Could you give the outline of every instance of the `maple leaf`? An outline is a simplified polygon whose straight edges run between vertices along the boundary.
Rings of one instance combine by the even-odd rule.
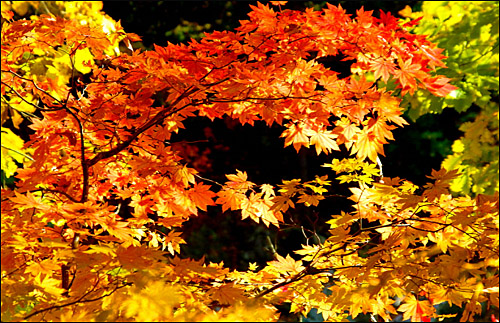
[[[38,263],[35,263],[37,262],[28,265],[25,270],[25,273],[29,273],[34,276],[37,276],[41,274],[43,275],[47,275],[51,276],[54,272],[60,270],[60,265],[55,262],[54,260],[50,259],[46,259]]]
[[[333,150],[340,150],[335,140],[335,139],[338,135],[326,132],[315,132],[310,138],[310,144],[315,146],[317,154],[319,155],[322,150],[325,154],[329,153]]]
[[[407,320],[411,319],[411,321],[416,322],[420,322],[424,320],[429,320],[429,318],[433,316],[435,312],[435,308],[432,306],[428,300],[418,301],[414,295],[410,294],[404,298],[404,303],[397,308],[398,312],[403,312],[403,320]]]
[[[175,255],[175,252],[180,253],[180,244],[186,244],[185,240],[180,237],[181,233],[183,232],[178,232],[170,231],[167,236],[164,237],[164,241],[162,243],[163,245],[162,250],[164,250],[166,246],[171,255]]]
[[[233,189],[246,191],[255,185],[254,183],[247,181],[247,174],[248,173],[237,170],[237,174],[232,174],[226,175],[227,179],[229,179],[229,181],[225,183],[227,186]]]
[[[419,63],[412,64],[412,60],[406,60],[399,64],[399,69],[396,69],[394,74],[398,79],[402,87],[402,94],[403,96],[406,92],[410,92],[410,94],[413,94],[417,86],[416,79],[419,79],[423,77],[422,67]]]
[[[367,81],[364,75],[358,79],[354,78],[355,77],[350,78],[350,83],[347,84],[347,88],[351,91],[358,94],[364,93],[368,91],[373,84],[373,82]]]
[[[444,77],[434,77],[436,78],[431,78],[427,79],[424,83],[428,90],[432,93],[438,96],[444,97],[451,93],[453,91],[458,89],[459,88],[451,84],[448,83],[451,79]]]
[[[221,304],[233,305],[238,301],[246,299],[243,294],[243,291],[239,288],[235,287],[234,283],[232,284],[225,284],[219,287],[212,288],[209,293],[210,297],[217,301]]]
[[[436,243],[436,244],[440,249],[443,253],[446,253],[450,244],[451,241],[447,240],[449,239],[446,239],[443,232],[429,232],[428,236],[430,240]]]
[[[408,122],[400,116],[403,114],[400,105],[400,99],[392,96],[389,93],[383,92],[375,103],[377,113],[378,113],[381,118],[394,123],[401,127],[408,124]]]
[[[368,126],[374,135],[380,142],[387,143],[386,139],[389,140],[394,140],[391,130],[395,129],[397,127],[387,124],[380,118],[377,119],[369,119]]]
[[[365,314],[368,312],[372,310],[372,301],[371,297],[367,292],[363,291],[364,292],[357,292],[352,294],[351,296],[351,300],[353,305],[351,308],[350,313],[353,318],[356,318],[360,312],[361,313]]]
[[[25,195],[21,194],[16,191],[14,191],[15,197],[11,197],[10,200],[14,202],[18,205],[30,208],[36,208],[44,211],[48,211],[51,207],[51,206],[43,202],[42,202],[41,198],[35,197],[32,193],[28,191]]]
[[[301,180],[299,179],[293,179],[291,180],[283,180],[283,185],[279,185],[280,189],[279,190],[280,193],[285,193],[289,195],[293,195],[297,190],[297,186],[299,185]]]
[[[193,169],[188,168],[185,166],[183,166],[178,168],[174,175],[174,180],[183,183],[184,187],[188,187],[189,183],[195,184],[195,179],[193,174],[197,173],[197,171]]]
[[[324,199],[325,197],[321,195],[314,195],[302,194],[299,198],[298,203],[303,203],[307,206],[312,206],[310,205],[317,206],[319,202],[319,201]]]
[[[91,245],[89,249],[84,251],[84,253],[91,254],[97,254],[101,253],[110,256],[115,256],[116,254],[115,250],[111,247],[108,245]]]
[[[350,148],[355,141],[355,135],[361,131],[355,124],[350,122],[348,118],[342,118],[339,120],[335,122],[336,126],[337,126],[334,130],[335,133],[339,133],[339,137],[338,140],[339,144],[342,143],[346,142],[345,144],[347,148]]]
[[[381,77],[384,82],[387,83],[387,82],[392,74],[393,76],[395,72],[395,64],[391,61],[386,60],[381,58],[380,58],[370,62],[370,67],[374,70],[374,74],[375,80]]]
[[[397,202],[403,204],[401,207],[402,210],[413,207],[415,207],[423,200],[422,197],[416,195],[408,194],[402,194],[401,197]]]
[[[435,183],[427,183],[424,187],[426,189],[423,194],[429,201],[432,201],[444,194],[448,194],[449,190],[448,189],[450,185],[450,181],[459,176],[458,170],[454,170],[448,171],[443,168],[438,171],[432,170],[431,176],[427,175],[425,176],[431,179],[435,179]]]
[[[218,277],[223,276],[228,272],[228,268],[218,268],[217,266],[209,265],[210,266],[204,265],[205,259],[203,257],[198,260],[188,259],[182,259],[175,256],[171,261],[172,265],[174,265],[176,274],[182,277],[187,277],[194,281],[198,281],[206,280],[206,278],[214,279]]]
[[[368,129],[364,129],[356,136],[358,137],[354,144],[352,148],[352,153],[356,153],[356,155],[359,159],[363,160],[368,157],[371,161],[376,162],[378,153],[383,155],[383,148],[382,144],[375,136],[372,131],[366,130]]]
[[[217,197],[216,203],[218,204],[222,204],[222,209],[224,213],[229,208],[232,210],[236,210],[241,208],[241,203],[247,199],[247,198],[244,194],[240,193],[235,190],[231,189],[223,189],[217,193],[218,199]]]
[[[289,197],[285,196],[277,196],[273,198],[272,199],[273,205],[270,210],[282,211],[280,212],[286,212],[290,206],[291,207],[294,208],[295,206],[293,202]]]
[[[296,261],[289,255],[285,257],[283,257],[278,254],[277,256],[276,254],[276,260],[268,262],[268,266],[272,267],[274,269],[282,273],[287,273],[287,274],[300,272],[306,268],[302,266],[302,260]]]
[[[142,246],[126,246],[122,245],[115,249],[116,258],[125,269],[129,269],[136,268],[138,260],[139,261],[149,266],[150,265],[157,261],[159,261],[164,257],[163,253],[151,248],[145,248]]]
[[[264,198],[270,198],[271,196],[275,196],[275,192],[273,186],[268,184],[264,184],[259,188],[261,188],[261,192],[264,194]]]
[[[301,146],[309,147],[309,139],[306,134],[308,132],[304,128],[298,125],[294,124],[292,124],[282,133],[281,137],[285,137],[285,147],[290,145],[293,144],[293,146],[297,152],[299,151]]]
[[[110,235],[127,244],[128,243],[133,243],[133,237],[135,233],[134,230],[128,227],[130,224],[129,222],[121,221],[109,221],[106,223],[102,223],[101,221],[102,226],[108,231]]]
[[[327,185],[325,186],[331,185],[331,181],[328,181],[328,175],[323,175],[325,176],[316,176],[314,182],[318,183],[320,185]]]
[[[167,216],[169,217],[159,218],[156,222],[159,224],[165,227],[166,228],[177,227],[182,225],[182,223],[186,221],[186,218],[185,218],[181,216]]]
[[[277,13],[271,8],[267,4],[265,5],[257,1],[257,6],[250,5],[252,12],[249,13],[249,17],[255,21],[258,21],[262,32],[267,32],[271,31],[276,21],[276,17]]]
[[[262,193],[256,194],[252,192],[249,198],[242,201],[241,205],[242,215],[242,219],[249,217],[256,222],[259,222],[259,218],[268,227],[270,223],[278,227],[279,227],[278,222],[283,221],[283,219],[280,212],[275,210],[271,210],[270,205],[271,207],[272,203],[269,199],[262,199]]]
[[[442,168],[438,171],[434,170],[434,168],[431,172],[431,175],[426,175],[428,178],[443,182],[449,182],[455,178],[459,176],[458,169],[450,170],[449,171],[443,168]]]
[[[35,278],[34,282],[35,286],[39,287],[47,293],[57,297],[60,297],[66,290],[60,287],[61,283],[59,279],[55,279],[49,276],[39,274]]]
[[[210,205],[215,205],[214,201],[211,199],[216,196],[216,194],[210,190],[210,186],[209,185],[205,185],[198,183],[196,183],[188,192],[189,195],[191,199],[192,199],[196,206],[202,210],[206,211],[207,209],[206,207]]]

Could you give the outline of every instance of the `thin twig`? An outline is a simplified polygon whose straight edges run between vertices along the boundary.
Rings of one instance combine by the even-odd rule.
[[[109,296],[111,295],[119,289],[132,285],[132,283],[123,283],[123,285],[119,286],[117,285],[112,291],[107,294],[105,294],[93,299],[84,300],[83,298],[87,296],[92,292],[95,290],[95,286],[88,292],[76,300],[65,304],[57,305],[52,306],[44,309],[38,310],[24,317],[24,320],[26,320],[33,316],[46,312],[51,310],[58,309],[73,305],[80,303],[86,303],[96,301]]]
[[[34,159],[30,156],[23,153],[14,149],[7,147],[2,144],[1,147],[14,152],[19,154],[28,159],[31,161],[34,161]]]

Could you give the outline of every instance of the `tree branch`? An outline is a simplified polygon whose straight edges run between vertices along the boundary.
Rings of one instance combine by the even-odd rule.
[[[76,300],[71,302],[65,303],[67,304],[56,305],[36,311],[24,317],[23,319],[26,320],[38,314],[40,314],[51,310],[58,309],[73,305],[80,303],[86,303],[96,301],[109,296],[111,295],[119,289],[132,285],[132,283],[123,283],[123,285],[119,286],[117,285],[112,291],[107,294],[105,294],[93,299],[84,300],[83,297],[84,298],[94,291],[93,289],[86,293]]]
[[[86,161],[87,167],[91,167],[101,160],[108,158],[115,155],[121,151],[129,146],[138,136],[153,126],[162,122],[165,118],[170,116],[193,104],[189,103],[185,105],[176,109],[171,110],[165,109],[159,112],[158,114],[136,130],[129,138],[118,145],[114,148],[107,151],[100,152],[90,160]],[[174,106],[183,99],[189,95],[195,93],[198,89],[189,88],[173,103],[169,106]]]

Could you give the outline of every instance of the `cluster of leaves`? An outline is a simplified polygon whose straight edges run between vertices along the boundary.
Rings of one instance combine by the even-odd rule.
[[[376,80],[394,84],[401,94],[412,94],[420,88],[443,97],[455,89],[444,76],[435,73],[436,67],[443,66],[441,49],[421,35],[408,32],[416,21],[401,22],[390,14],[381,13],[379,19],[361,8],[353,19],[339,6],[328,5],[323,11],[281,9],[284,3],[278,1],[279,11],[258,3],[234,32],[214,32],[188,44],[157,46],[151,51],[120,52],[113,50],[120,39],[139,40],[137,35],[127,34],[115,23],[115,33],[104,32],[102,26],[49,15],[14,21],[12,11],[2,11],[2,103],[17,111],[26,105],[41,117],[30,120],[34,133],[20,150],[28,156],[16,173],[16,188],[2,187],[2,320],[139,320],[143,321],[194,320],[277,320],[277,304],[290,303],[290,311],[306,315],[314,307],[326,319],[337,320],[367,312],[389,320],[401,311],[404,318],[437,317],[433,305],[445,302],[466,307],[462,320],[470,320],[481,311],[481,301],[498,308],[498,195],[452,198],[448,188],[457,171],[433,171],[432,182],[421,188],[397,178],[374,181],[380,170],[374,165],[395,128],[406,124],[395,92],[378,85]],[[329,236],[295,252],[301,259],[275,254],[275,260],[262,264],[250,264],[248,271],[229,270],[222,264],[182,258],[180,252],[182,223],[217,204],[223,210],[241,211],[241,216],[272,228],[287,225],[284,214],[299,203],[312,208],[329,197],[327,193],[333,182],[325,174],[310,181],[284,180],[276,193],[272,185],[252,183],[244,170],[228,175],[224,184],[203,178],[183,161],[170,136],[183,128],[185,119],[205,116],[212,120],[228,116],[243,124],[263,123],[282,126],[285,146],[314,147],[318,155],[346,148],[355,158],[324,165],[341,174],[337,180],[355,185],[350,196],[354,209],[331,217]],[[321,63],[321,58],[334,56],[352,61],[352,75],[344,77]],[[35,68],[45,59],[46,71]],[[399,308],[393,305],[398,299],[404,302]],[[216,183],[217,190],[202,182]]]
[[[110,54],[119,52],[119,41],[126,39],[125,33],[116,32],[122,29],[119,23],[115,22],[102,12],[102,2],[78,2],[66,3],[62,1],[2,1],[2,12],[6,13],[11,10],[17,15],[23,17],[40,12],[54,15],[76,21],[80,24],[100,28],[108,35],[109,47],[106,52]],[[25,52],[22,60],[19,60],[17,69],[22,72],[24,76],[33,78],[39,81],[46,79],[56,82],[55,86],[64,86],[77,80],[82,75],[89,73],[91,69],[83,63],[93,60],[93,56],[88,49],[83,48],[77,49],[74,55],[68,55],[68,48],[63,45],[49,52],[35,48],[30,52]],[[2,138],[6,139],[2,143],[2,186],[6,185],[5,180],[13,175],[17,169],[17,165],[31,159],[29,155],[32,151],[23,149],[24,142],[19,134],[20,125],[24,119],[40,118],[36,108],[37,98],[28,92],[23,96],[2,96],[1,111]],[[3,126],[10,122],[12,124],[11,128]],[[2,15],[2,24],[5,19]],[[37,19],[36,15],[31,19]]]
[[[499,3],[494,1],[464,2],[457,1],[443,2],[423,2],[422,12],[414,12],[408,7],[399,14],[414,19],[421,19],[420,23],[412,30],[419,34],[428,34],[430,39],[439,46],[447,57],[447,69],[439,68],[437,72],[450,78],[451,83],[458,88],[445,98],[440,98],[420,90],[413,96],[404,98],[402,105],[409,107],[409,115],[413,120],[426,113],[440,113],[444,108],[449,107],[461,112],[474,109],[479,110],[474,120],[464,124],[459,128],[465,134],[453,144],[453,153],[442,164],[448,170],[458,168],[462,173],[455,179],[451,188],[456,193],[478,194],[482,193],[491,194],[498,190],[499,130],[498,100],[499,90]]]
[[[286,267],[290,274],[282,284],[287,286],[288,301],[293,304],[290,310],[306,314],[313,307],[326,319],[339,320],[350,316],[355,317],[360,313],[370,313],[378,315],[385,320],[391,320],[399,312],[403,312],[403,320],[421,321],[425,317],[438,317],[433,305],[446,302],[460,306],[467,304],[461,320],[466,321],[471,320],[473,315],[481,312],[480,302],[486,301],[498,307],[498,248],[490,248],[498,245],[498,197],[489,197],[482,195],[475,199],[468,198],[454,199],[448,192],[449,182],[456,176],[456,172],[447,172],[443,169],[429,176],[433,181],[421,189],[409,182],[396,178],[384,178],[382,182],[369,186],[360,181],[360,188],[350,188],[353,194],[351,198],[356,204],[356,211],[333,216],[328,222],[331,234],[323,244],[308,246],[296,251],[303,259]],[[394,304],[397,297],[403,298],[403,304],[396,310]],[[364,227],[359,225],[360,218],[375,225]],[[325,294],[319,286],[326,286],[330,292]],[[279,261],[284,264],[292,261],[288,259]]]

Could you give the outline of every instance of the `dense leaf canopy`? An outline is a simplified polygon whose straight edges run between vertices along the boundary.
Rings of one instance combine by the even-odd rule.
[[[390,321],[399,315],[413,321],[441,318],[434,307],[445,302],[463,309],[462,322],[482,315],[482,303],[498,313],[498,182],[470,189],[455,182],[468,166],[465,153],[458,170],[448,158],[443,169],[433,171],[422,188],[402,178],[383,177],[380,159],[396,128],[407,125],[400,103],[415,105],[416,100],[459,105],[456,100],[466,87],[453,71],[447,74],[443,49],[436,45],[439,33],[428,37],[418,28],[433,28],[431,18],[418,20],[399,20],[389,13],[358,10],[353,18],[340,6],[328,5],[323,9],[290,10],[282,0],[266,4],[256,3],[234,31],[214,31],[188,43],[155,45],[152,50],[134,49],[133,44],[141,39],[101,12],[102,4],[87,2],[42,2],[2,3],[2,140],[2,172],[16,183],[2,187],[2,320],[196,321],[207,320],[277,320],[284,310],[306,316],[313,309],[325,319],[338,321],[364,314]],[[171,141],[192,119],[205,117],[211,120],[230,119],[241,125],[279,127],[285,145],[334,157],[323,166],[329,172],[304,179],[284,179],[279,183],[256,183],[244,169],[228,169],[224,182],[204,177],[185,161],[185,150]],[[306,241],[292,254],[280,253],[268,237],[274,260],[248,264],[248,270],[236,270],[219,263],[185,257],[180,248],[186,242],[181,234],[186,221],[207,211],[210,206],[227,215],[233,211],[267,232],[289,228],[300,229]],[[490,85],[476,94],[483,112],[472,126],[464,125],[465,137],[460,143],[471,145],[482,137],[475,128],[497,122],[483,150],[491,162],[494,140],[498,145],[498,106],[489,101],[499,72],[486,67],[480,82]],[[339,198],[349,203],[345,210],[327,215],[321,239],[316,229],[304,226],[306,215],[327,201]],[[494,34],[499,12],[485,5],[480,10],[492,12],[479,28]],[[349,74],[345,76],[324,61],[333,57],[351,62]],[[48,13],[26,19],[17,19],[30,5]],[[25,141],[15,133],[26,117],[32,133]],[[294,210],[305,210],[299,223],[290,214]],[[347,186],[347,193],[337,194],[334,187]],[[450,5],[449,17],[454,17],[456,9]],[[464,152],[456,142],[454,152]],[[472,78],[470,70],[464,69],[463,74]]]

